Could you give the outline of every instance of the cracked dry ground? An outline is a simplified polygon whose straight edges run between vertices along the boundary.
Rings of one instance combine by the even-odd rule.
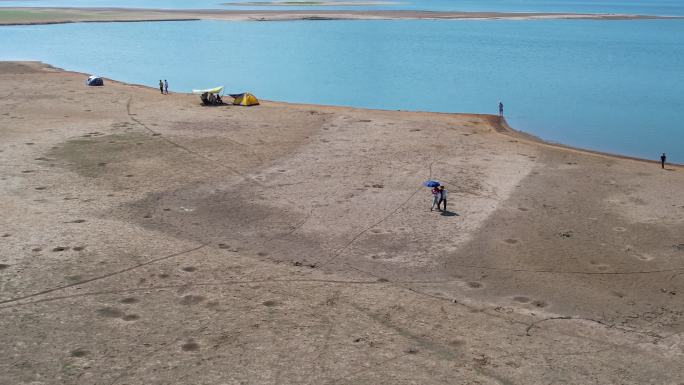
[[[497,119],[485,116],[372,111],[266,102],[255,108],[203,108],[189,95],[162,96],[153,90],[108,81],[104,88],[83,88],[83,75],[63,72],[33,63],[1,63],[0,72],[1,193],[0,246],[0,384],[276,384],[289,383],[442,384],[679,384],[683,382],[684,238],[683,169],[554,148],[497,129]],[[419,184],[431,176],[445,182],[451,193],[448,213],[429,212],[429,192]]]

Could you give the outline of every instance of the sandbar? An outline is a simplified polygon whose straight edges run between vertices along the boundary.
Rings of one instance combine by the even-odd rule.
[[[50,24],[85,22],[134,22],[204,20],[247,21],[338,20],[498,20],[569,19],[592,20],[632,20],[655,19],[675,19],[680,17],[615,14],[536,13],[463,12],[403,11],[378,10],[374,11],[331,10],[176,10],[113,8],[84,8],[9,7],[0,9],[0,25],[17,25]]]

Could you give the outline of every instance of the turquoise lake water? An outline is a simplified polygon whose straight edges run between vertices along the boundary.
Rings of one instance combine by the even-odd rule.
[[[567,12],[590,13],[616,13],[662,15],[684,15],[684,1],[680,0],[416,0],[412,1],[394,0],[387,1],[396,4],[387,4],[375,6],[315,7],[308,6],[300,7],[274,7],[226,6],[222,3],[234,3],[256,1],[254,0],[22,0],[16,1],[4,0],[0,3],[4,6],[65,7],[121,7],[144,8],[185,9],[332,9],[338,8],[347,9],[397,9],[447,11],[489,11],[512,12]]]
[[[272,100],[375,108],[453,112],[495,113],[499,99],[505,104],[507,117],[512,126],[551,141],[581,147],[654,159],[666,151],[671,160],[684,163],[684,126],[679,115],[684,111],[684,20],[597,21],[565,20],[509,21],[414,21],[354,21],[232,22],[210,21],[145,23],[103,23],[0,27],[0,59],[39,59],[59,67],[156,87],[159,78],[168,78],[172,92],[224,85],[229,93],[251,91],[259,97]]]

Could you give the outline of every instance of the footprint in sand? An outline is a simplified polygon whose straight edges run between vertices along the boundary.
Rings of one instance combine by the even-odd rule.
[[[193,266],[185,266],[187,267],[183,267],[182,270],[188,272],[192,272],[196,271],[196,268]]]

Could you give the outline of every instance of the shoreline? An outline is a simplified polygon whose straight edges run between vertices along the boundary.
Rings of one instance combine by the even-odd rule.
[[[0,12],[0,26],[59,24],[94,22],[146,22],[212,20],[235,21],[293,21],[297,20],[308,21],[333,20],[624,20],[661,20],[684,19],[684,16],[632,15],[626,14],[541,13],[531,12],[453,12],[431,11],[391,10],[365,11],[345,10],[216,10],[212,9],[188,10],[157,9],[112,8],[46,7],[1,7]]]
[[[404,110],[391,110],[360,108],[348,106],[298,103],[260,99],[271,103],[298,107],[303,108],[311,107],[337,109],[350,109],[362,111],[390,113],[415,113],[440,115],[471,116],[483,118],[489,122],[499,134],[507,135],[534,144],[583,154],[615,159],[618,159],[657,164],[661,163],[657,160],[637,157],[624,154],[606,152],[573,146],[555,142],[550,142],[521,129],[517,129],[509,125],[504,116],[502,120],[498,115],[492,114],[473,113],[465,112],[439,112]],[[4,61],[0,60],[0,62],[17,63],[37,63],[47,68],[62,72],[80,74],[86,77],[92,75],[83,72],[73,71],[55,66],[41,61]],[[104,77],[105,80],[128,86],[139,87],[150,90],[156,90],[156,88],[146,85],[127,82]],[[667,165],[680,169],[684,168],[684,164],[667,162]],[[188,95],[192,96],[192,93],[178,92],[174,92],[175,94]]]

